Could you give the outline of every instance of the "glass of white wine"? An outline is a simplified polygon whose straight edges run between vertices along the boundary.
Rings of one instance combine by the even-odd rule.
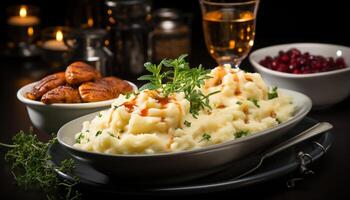
[[[208,0],[200,0],[202,15],[205,42],[210,54],[220,66],[229,65],[238,68],[241,62],[248,54],[254,43],[255,33],[255,25],[257,10],[258,10],[259,0],[241,1],[224,1],[216,0],[212,1]]]

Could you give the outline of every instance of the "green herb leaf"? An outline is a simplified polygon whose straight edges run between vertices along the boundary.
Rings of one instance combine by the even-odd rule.
[[[102,114],[100,113],[99,112],[98,117],[102,117]]]
[[[279,97],[278,96],[277,88],[278,89],[275,85],[275,87],[273,87],[271,91],[268,92],[268,98],[269,100],[272,99]]]
[[[96,137],[102,134],[102,131],[100,130],[98,131],[97,131],[95,135]]]
[[[185,119],[184,124],[186,127],[190,127],[191,126],[191,122],[190,122],[186,120]]]
[[[282,122],[280,119],[276,118],[276,120],[278,123],[279,124],[283,123]]]
[[[80,133],[78,137],[77,137],[75,142],[80,144],[81,143],[81,139],[84,139],[84,134],[82,133]]]
[[[210,141],[211,137],[212,136],[206,133],[205,132],[202,136],[202,139],[198,142],[206,141]]]
[[[150,90],[158,89],[158,86],[157,86],[152,83],[147,83],[140,88],[141,92],[143,90],[149,89]]]
[[[242,131],[244,130],[239,130],[241,131],[236,131],[238,132],[234,133],[235,138],[239,138],[245,136],[249,134],[249,131],[248,130]]]
[[[248,99],[249,101],[253,102],[256,107],[260,108],[260,104],[259,106],[258,101],[257,99],[250,99],[252,98]]]
[[[140,77],[136,80],[149,80],[150,81],[154,79],[153,75],[144,75]]]
[[[116,138],[116,137],[113,133],[109,132],[107,133],[112,137]]]
[[[241,101],[237,101],[236,104],[241,105],[243,103]]]
[[[136,94],[133,92],[129,92],[125,94],[125,98],[128,99],[130,98],[132,94]]]

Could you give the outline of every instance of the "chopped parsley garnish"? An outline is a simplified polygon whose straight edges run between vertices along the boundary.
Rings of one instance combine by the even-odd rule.
[[[113,106],[113,109],[115,110],[120,106]]]
[[[107,133],[112,137],[116,138],[116,137],[113,133],[109,132]]]
[[[283,123],[282,122],[280,119],[276,118],[276,120],[278,123],[279,124]]]
[[[185,119],[184,124],[186,127],[190,127],[191,126],[191,122],[190,122],[186,120]]]
[[[237,101],[236,104],[241,105],[243,103],[241,101]]]
[[[81,139],[84,139],[84,135],[81,131],[78,137],[77,137],[75,142],[80,144],[81,143]]]
[[[100,135],[101,133],[102,135],[102,131],[100,130],[98,131],[97,131],[95,135],[96,137]]]
[[[99,112],[98,117],[102,117],[102,114],[100,113]]]
[[[238,132],[234,133],[235,138],[239,138],[245,136],[249,134],[249,131],[247,130],[243,131],[245,130],[239,130],[241,131],[236,131]]]
[[[129,92],[125,94],[125,98],[128,99],[130,98],[133,93],[131,92]]]
[[[258,104],[258,100],[253,98],[249,98],[251,99],[247,99],[252,102],[253,102],[256,107],[260,108],[260,105]]]
[[[278,89],[275,85],[275,87],[273,87],[271,91],[268,92],[268,98],[269,100],[272,99],[279,97],[278,96],[277,88]]]
[[[149,82],[144,85],[140,88],[141,91],[146,89],[155,90],[159,90],[162,97],[166,97],[173,93],[182,92],[185,94],[185,98],[190,102],[190,112],[195,119],[198,115],[200,110],[207,109],[211,110],[211,106],[209,104],[209,96],[213,95],[219,91],[208,94],[203,94],[200,88],[204,83],[205,80],[211,78],[208,74],[211,71],[205,69],[200,65],[197,67],[191,68],[185,60],[186,55],[182,55],[175,59],[165,59],[160,62],[160,64],[156,65],[149,62],[145,63],[144,65],[147,71],[152,73],[139,77],[138,80],[145,80]],[[163,70],[165,66],[166,70]]]
[[[206,141],[204,140],[209,141],[211,139],[211,135],[210,135],[206,133],[205,132],[202,136],[202,139],[198,142]]]

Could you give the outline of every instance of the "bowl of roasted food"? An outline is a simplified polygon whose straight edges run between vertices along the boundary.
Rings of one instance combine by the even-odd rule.
[[[112,76],[106,77],[102,77],[99,71],[84,62],[74,62],[66,68],[66,71],[52,74],[47,76],[36,82],[26,85],[17,91],[17,97],[21,102],[25,104],[31,121],[35,127],[50,133],[55,132],[65,123],[75,118],[100,110],[107,109],[120,94],[126,94],[137,90],[137,87],[132,83]]]
[[[152,179],[152,182],[182,181],[200,177],[221,170],[230,163],[254,152],[258,152],[280,139],[308,113],[311,108],[311,100],[306,96],[298,92],[267,86],[258,73],[248,73],[238,69],[220,66],[210,70],[206,70],[201,67],[189,67],[183,56],[176,59],[164,60],[158,65],[146,63],[145,67],[151,74],[139,78],[150,82],[140,88],[140,91],[131,95],[120,95],[112,104],[110,108],[78,118],[64,125],[58,132],[58,142],[64,146],[73,157],[89,164],[101,172],[124,180],[146,182]]]
[[[320,109],[327,108],[346,99],[350,94],[350,86],[349,82],[350,72],[350,48],[345,46],[317,43],[293,43],[266,47],[252,52],[249,58],[256,71],[261,74],[268,84],[275,85],[288,89],[301,92],[305,94],[311,98],[315,109]]]

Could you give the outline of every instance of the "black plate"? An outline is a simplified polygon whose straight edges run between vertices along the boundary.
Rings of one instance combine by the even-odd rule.
[[[248,170],[252,162],[256,156],[232,163],[228,168],[219,173],[211,175],[207,177],[196,180],[173,185],[127,185],[122,182],[107,176],[95,170],[91,166],[76,160],[76,168],[71,174],[58,171],[57,172],[61,178],[72,180],[73,175],[80,178],[80,185],[85,188],[108,192],[127,194],[167,194],[171,193],[175,194],[196,193],[220,191],[230,189],[234,189],[270,180],[292,172],[296,170],[300,167],[300,159],[297,155],[301,152],[309,154],[313,161],[319,159],[330,148],[332,141],[332,136],[330,132],[326,133],[297,145],[275,155],[265,160],[261,167],[256,171],[248,176],[236,179],[238,166],[244,166]],[[53,144],[49,150],[51,156],[53,165],[57,165],[64,159],[72,158],[66,150],[58,144]],[[309,118],[305,118],[287,135],[290,137],[315,124],[317,121]],[[325,151],[313,142],[321,144],[326,151]],[[306,159],[307,165],[311,159]]]

